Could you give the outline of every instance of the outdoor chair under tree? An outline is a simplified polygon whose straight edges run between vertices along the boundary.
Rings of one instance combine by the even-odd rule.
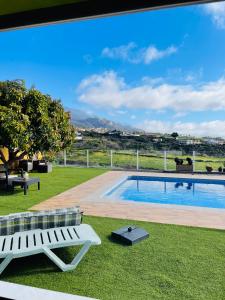
[[[32,213],[27,213],[13,214],[0,217],[0,256],[3,260],[0,265],[0,275],[12,260],[13,259],[43,253],[47,255],[62,271],[67,271],[75,269],[84,256],[92,245],[101,245],[101,240],[89,224],[81,224],[82,214],[78,206],[74,208],[62,209],[51,211],[43,211]],[[71,246],[75,246],[76,245],[84,245],[79,252],[74,258],[70,264],[65,264],[57,255],[52,252],[53,249]]]
[[[2,170],[0,170],[0,188],[7,188],[8,186],[8,173],[6,171]]]
[[[6,170],[3,165],[1,165],[0,170],[0,188],[8,189],[10,187],[11,183],[12,180],[16,178],[21,178],[23,171],[21,169],[13,170],[14,172],[14,174],[11,174],[11,170]]]

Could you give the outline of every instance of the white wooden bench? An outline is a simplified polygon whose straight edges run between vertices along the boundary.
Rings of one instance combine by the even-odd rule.
[[[76,226],[70,226],[46,229],[38,229],[21,232],[17,232],[11,235],[0,236],[0,256],[3,260],[0,265],[0,274],[1,274],[13,258],[17,258],[24,257],[41,253],[45,253],[62,271],[67,271],[75,269],[76,267],[92,245],[101,245],[101,240],[90,225],[84,224]],[[74,258],[70,264],[66,264],[56,255],[52,251],[52,249],[71,246],[75,246],[76,245],[84,245],[79,252]]]

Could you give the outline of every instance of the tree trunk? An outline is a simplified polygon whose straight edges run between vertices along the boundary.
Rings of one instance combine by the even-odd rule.
[[[26,154],[27,156],[27,152],[25,151],[21,152],[21,153],[19,156],[18,153],[20,153],[20,151],[18,150],[10,150],[9,148],[9,157],[8,161],[7,159],[1,149],[0,152],[0,157],[3,163],[6,170],[14,170],[18,168],[19,164],[19,160],[23,159]]]

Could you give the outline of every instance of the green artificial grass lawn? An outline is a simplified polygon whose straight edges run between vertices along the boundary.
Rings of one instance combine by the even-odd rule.
[[[12,262],[3,274],[2,279],[7,281],[75,294],[83,295],[103,299],[176,299],[218,299],[225,299],[225,251],[224,232],[220,231],[150,223],[94,217],[85,217],[83,222],[91,224],[102,239],[102,246],[93,246],[75,270],[70,272],[61,272],[44,255],[22,258]],[[141,226],[150,232],[150,238],[133,246],[123,246],[110,241],[109,235],[112,230],[131,223],[134,223]],[[70,262],[77,251],[78,247],[71,247],[56,250],[57,254],[66,261]]]
[[[62,273],[45,255],[40,255],[18,259],[11,262],[1,277],[2,280],[75,294],[88,296],[100,299],[169,299],[174,300],[179,299],[207,299],[212,300],[225,299],[225,242],[224,231],[169,225],[105,218],[85,216],[84,222],[92,225],[103,241],[101,246],[92,247],[78,266],[76,270]],[[49,196],[62,190],[86,180],[103,172],[101,170],[66,168],[55,168],[53,174],[43,174],[41,179],[42,189],[38,197],[36,191],[30,191],[30,198],[23,196],[21,192],[14,195],[4,196],[2,201],[2,196],[0,210],[8,213],[29,207]],[[123,246],[112,242],[109,237],[112,230],[128,224],[136,224],[150,232],[150,238],[133,246]],[[55,250],[57,254],[67,262],[71,261],[79,247],[70,247]],[[60,181],[52,180],[58,176],[62,177]]]
[[[29,188],[28,194],[24,197],[23,190],[19,187],[15,187],[14,193],[10,192],[4,192],[0,190],[0,214],[6,214],[14,212],[26,211],[30,207],[66,190],[105,172],[107,170],[93,169],[72,168],[70,167],[65,168],[63,167],[54,167],[52,173],[30,173],[30,177],[40,177],[41,183],[41,189],[39,192],[37,189],[37,184],[31,185]]]

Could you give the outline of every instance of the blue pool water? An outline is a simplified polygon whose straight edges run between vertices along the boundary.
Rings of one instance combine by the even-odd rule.
[[[106,196],[110,198],[132,201],[165,204],[170,204],[192,206],[216,208],[225,208],[225,181],[221,180],[191,179],[169,178],[143,176],[130,176],[107,193]]]

